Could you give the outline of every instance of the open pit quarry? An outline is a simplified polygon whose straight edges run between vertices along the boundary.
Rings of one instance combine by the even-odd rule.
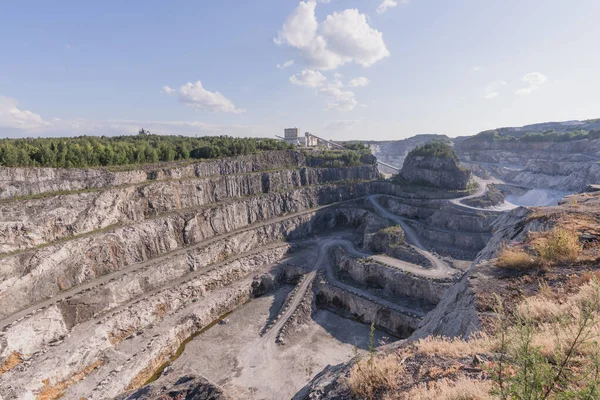
[[[448,295],[457,289],[478,253],[485,249],[498,228],[496,221],[507,208],[471,202],[486,196],[495,180],[476,178],[477,184],[461,189],[443,189],[381,180],[375,161],[353,166],[325,169],[296,151],[289,150],[186,164],[168,164],[118,172],[102,169],[0,168],[0,399],[142,399],[163,396],[205,399],[248,399],[319,398],[319,385],[335,368],[368,351],[371,324],[376,346],[393,343],[417,334],[458,331],[457,324],[469,324],[464,315],[449,322]],[[447,166],[441,166],[439,172],[447,175]]]
[[[464,193],[395,185],[379,179],[375,164],[341,168],[315,168],[307,165],[303,155],[292,150],[191,164],[118,172],[104,170],[2,169],[1,241],[0,392],[4,398],[111,398],[177,376],[189,376],[231,398],[283,398],[291,396],[327,365],[342,362],[367,349],[369,324],[373,323],[383,344],[409,336],[483,245],[497,212],[467,209],[447,200]],[[399,225],[403,236],[401,245],[390,247],[380,238],[382,229]]]

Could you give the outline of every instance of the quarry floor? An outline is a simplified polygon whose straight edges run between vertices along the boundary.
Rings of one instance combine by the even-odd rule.
[[[333,365],[347,361],[357,354],[368,351],[369,343],[369,326],[345,319],[325,310],[318,310],[312,319],[307,324],[301,334],[284,346],[277,344],[273,341],[265,342],[259,333],[271,316],[279,310],[288,293],[294,288],[289,285],[285,285],[274,292],[253,300],[236,310],[226,318],[225,323],[218,324],[189,342],[181,355],[165,373],[178,375],[192,373],[203,376],[223,387],[232,398],[247,399],[279,399],[290,398],[298,391],[317,373],[328,365]],[[396,339],[383,332],[375,330],[375,345],[385,344]]]

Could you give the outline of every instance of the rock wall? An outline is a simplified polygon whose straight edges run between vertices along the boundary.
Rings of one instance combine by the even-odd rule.
[[[357,181],[367,181],[377,178],[376,168],[369,166],[349,167],[351,168],[299,169],[236,175],[224,175],[211,178],[204,178],[151,182],[146,184],[123,187],[113,187],[105,190],[10,202],[0,205],[0,252],[10,252],[34,247],[43,244],[120,224],[129,224],[145,220],[164,213],[197,207],[226,200],[261,194],[278,193],[289,191],[302,186],[310,186],[334,182]]]
[[[249,198],[193,211],[170,214],[131,225],[113,229],[13,255],[3,257],[0,273],[0,302],[8,305],[0,311],[0,316],[5,316],[27,305],[131,265],[142,263],[169,252],[186,251],[187,247],[202,243],[219,235],[230,235],[256,224],[250,236],[262,234],[264,240],[274,237],[300,237],[321,227],[318,223],[310,222],[314,215],[315,207],[361,196],[368,191],[368,184],[336,185],[305,188],[296,191]],[[247,243],[254,243],[247,237]]]
[[[409,154],[405,160],[402,169],[400,173],[403,179],[410,183],[429,186],[451,190],[465,190],[471,179],[471,171],[467,169],[461,168],[455,160],[449,157],[442,157],[413,155]]]
[[[339,278],[343,280],[349,280],[356,285],[370,288],[374,290],[385,298],[394,299],[409,299],[426,311],[437,304],[452,282],[448,280],[434,280],[416,276],[401,270],[372,261],[357,259],[349,255],[342,247],[333,250],[333,261]]]
[[[95,189],[130,184],[138,184],[148,180],[179,179],[186,178],[236,174],[278,169],[297,168],[305,165],[305,157],[299,152],[287,150],[285,151],[270,151],[252,155],[204,161],[190,164],[176,164],[172,163],[161,166],[151,165],[131,170],[114,172],[108,169],[80,169],[42,168],[18,168],[0,167],[0,198],[37,195],[50,192]]]
[[[340,314],[345,317],[355,318],[363,323],[369,324],[374,323],[376,327],[402,338],[408,337],[418,325],[419,319],[402,313],[373,302],[368,299],[361,297],[337,287],[331,285],[316,283],[316,303],[317,307],[327,309]]]
[[[485,141],[469,140],[462,141],[455,146],[458,157],[464,162],[479,166],[484,170],[508,182],[532,188],[543,188],[570,191],[579,191],[584,189],[586,185],[600,183],[600,140],[583,140],[560,142]]]

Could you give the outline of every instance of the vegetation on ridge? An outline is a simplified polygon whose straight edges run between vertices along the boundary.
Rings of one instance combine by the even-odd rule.
[[[156,135],[141,130],[139,135],[107,137],[83,136],[76,137],[50,138],[0,139],[0,165],[12,167],[60,167],[64,168],[83,167],[117,166],[200,159],[211,159],[223,157],[252,154],[263,151],[289,149],[291,145],[274,139],[256,138],[237,138],[226,136],[209,136],[199,137]]]
[[[344,143],[345,149],[319,150],[321,149],[309,149],[302,151],[306,158],[306,164],[310,167],[340,167],[355,166],[363,164],[374,164],[376,160],[372,154],[370,148],[362,143],[358,142],[352,142],[350,143]]]
[[[452,147],[448,143],[441,141],[433,141],[417,147],[410,151],[407,157],[416,156],[424,156],[445,158],[449,158],[455,160],[458,164],[458,159]]]

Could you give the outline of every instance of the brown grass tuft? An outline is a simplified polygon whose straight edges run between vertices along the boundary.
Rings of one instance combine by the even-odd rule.
[[[527,253],[525,250],[518,248],[511,248],[505,246],[502,250],[495,264],[497,267],[516,270],[527,270],[535,268],[539,266],[539,264],[535,258]]]
[[[400,382],[404,369],[397,354],[389,354],[389,355],[364,359],[356,363],[352,368],[347,382],[350,389],[354,396],[363,399],[381,399],[384,394],[396,391],[400,386]]]
[[[431,336],[417,341],[416,346],[419,353],[433,356],[440,355],[457,358],[479,354],[486,353],[489,349],[491,345],[489,338],[485,336],[483,336],[466,341],[459,338],[435,337]]]
[[[431,382],[428,384],[422,383],[414,387],[409,391],[395,398],[401,400],[491,400],[495,398],[490,394],[492,387],[491,382],[476,380],[463,377],[454,381],[447,379]]]

